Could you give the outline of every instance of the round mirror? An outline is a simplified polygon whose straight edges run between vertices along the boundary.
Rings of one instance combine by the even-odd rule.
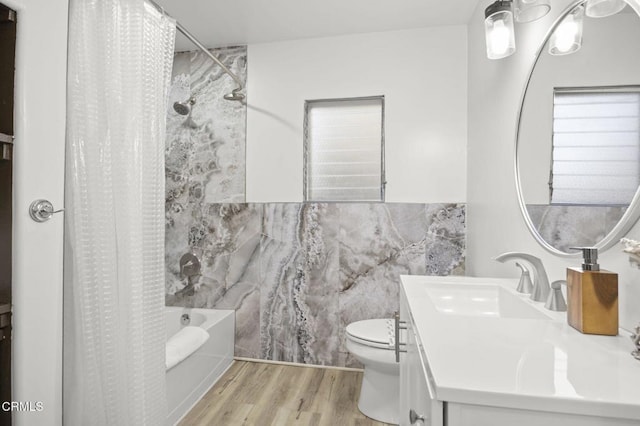
[[[595,246],[602,250],[608,248],[629,230],[639,217],[640,155],[640,51],[637,46],[640,39],[640,19],[634,8],[629,5],[613,15],[594,17],[585,12],[589,2],[582,0],[572,4],[553,25],[539,50],[524,91],[518,120],[516,144],[516,175],[520,207],[528,227],[539,243],[556,255],[572,255],[571,246]]]

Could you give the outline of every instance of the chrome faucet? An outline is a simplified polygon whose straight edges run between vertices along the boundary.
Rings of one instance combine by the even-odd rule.
[[[180,274],[185,277],[189,278],[200,274],[201,267],[201,263],[197,256],[193,253],[185,253],[181,258],[179,263],[180,265]]]
[[[495,257],[494,260],[504,263],[505,261],[518,259],[527,262],[531,267],[533,271],[533,287],[530,298],[535,301],[540,302],[545,302],[547,299],[550,291],[550,287],[548,277],[542,261],[538,258],[530,254],[519,252],[506,252]]]
[[[182,256],[180,260],[180,275],[187,278],[187,283],[185,287],[175,293],[177,296],[189,296],[194,294],[195,290],[195,277],[199,276],[201,272],[201,263],[199,259],[195,254],[190,252]]]
[[[182,276],[184,276],[188,277],[192,276],[191,270],[194,265],[195,265],[193,261],[190,260],[184,264],[183,263],[180,267],[180,272]]]
[[[521,275],[518,286],[516,290],[520,293],[531,294],[533,290],[533,284],[531,281],[530,273],[528,269],[523,265],[517,262],[516,261],[516,266],[521,269]]]
[[[558,280],[551,283],[551,290],[544,306],[548,310],[562,312],[567,311],[567,305],[561,290],[562,285],[567,285],[566,280]]]

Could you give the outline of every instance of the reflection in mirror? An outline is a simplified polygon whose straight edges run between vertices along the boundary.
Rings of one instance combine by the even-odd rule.
[[[546,249],[559,254],[570,252],[569,246],[597,246],[614,240],[612,230],[628,229],[637,216],[634,211],[627,213],[640,183],[640,53],[636,46],[640,36],[640,19],[629,5],[619,13],[603,18],[584,17],[584,2],[576,2],[576,7],[569,11],[549,34],[533,68],[521,107],[516,151],[520,201],[530,229]],[[574,22],[577,15],[582,23],[582,35],[571,38],[565,24]]]
[[[552,159],[549,187],[551,205],[577,205],[628,206],[633,198],[640,182],[640,92],[635,87],[622,87],[617,89],[555,89],[553,94]]]
[[[583,31],[584,6],[575,7],[569,14],[567,14],[551,35],[550,43],[548,51],[552,55],[562,55],[571,54],[580,49],[582,43]]]

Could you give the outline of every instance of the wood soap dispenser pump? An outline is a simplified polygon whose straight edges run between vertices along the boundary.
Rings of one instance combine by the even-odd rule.
[[[572,327],[585,334],[612,335],[618,335],[618,274],[600,269],[597,262],[598,256],[597,247],[578,247],[571,250],[582,250],[584,259],[581,268],[567,268],[567,314],[568,322]]]

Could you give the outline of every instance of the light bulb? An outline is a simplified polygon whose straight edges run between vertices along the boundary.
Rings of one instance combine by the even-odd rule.
[[[563,55],[575,52],[580,49],[582,43],[582,39],[584,10],[584,6],[578,6],[567,15],[558,25],[555,29],[550,40],[549,53],[553,55]]]
[[[508,51],[509,45],[510,32],[502,20],[497,20],[491,30],[490,38],[493,51],[498,55],[502,55]]]
[[[514,31],[512,5],[511,1],[507,1],[497,0],[485,9],[485,32],[487,55],[488,59],[500,59],[508,56],[514,53],[516,49]]]
[[[556,46],[559,52],[563,53],[567,53],[571,48],[573,46],[576,35],[578,28],[576,22],[572,20],[564,22],[557,28],[556,42]]]

